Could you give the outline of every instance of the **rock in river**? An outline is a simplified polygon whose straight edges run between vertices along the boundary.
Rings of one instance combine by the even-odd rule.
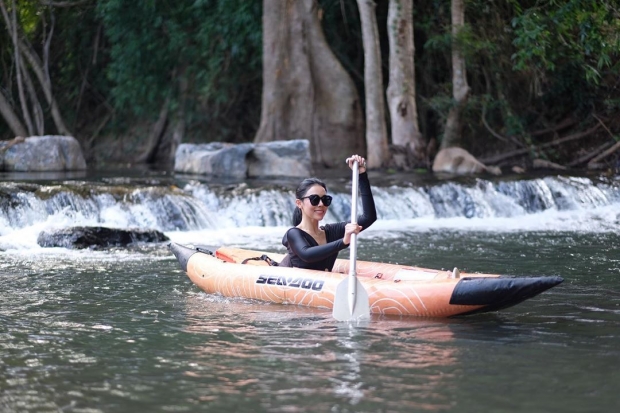
[[[59,247],[73,249],[81,249],[88,248],[99,249],[109,247],[126,246],[133,243],[140,242],[145,243],[162,242],[170,240],[162,232],[155,230],[129,229],[119,229],[103,227],[72,227],[49,231],[44,231],[39,234],[37,241],[38,245],[42,247]]]

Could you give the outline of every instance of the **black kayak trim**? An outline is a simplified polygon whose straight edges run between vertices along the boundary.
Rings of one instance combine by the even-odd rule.
[[[195,246],[192,248],[176,243],[172,242],[168,244],[168,248],[172,251],[176,258],[180,266],[183,271],[187,272],[187,264],[191,256],[197,253],[205,253],[211,255],[214,253],[205,247],[201,246]]]
[[[495,278],[488,278],[466,277],[461,279],[457,284],[453,292],[449,304],[456,305],[486,306],[482,308],[461,314],[466,315],[485,312],[496,311],[516,305],[549,289],[563,282],[563,278],[558,276],[539,276],[533,277],[502,276]]]

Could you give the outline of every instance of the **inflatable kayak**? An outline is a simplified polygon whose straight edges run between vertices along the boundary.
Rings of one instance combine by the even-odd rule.
[[[362,261],[357,260],[356,265],[357,277],[368,293],[371,313],[382,314],[433,317],[447,317],[501,310],[535,296],[561,283],[563,278],[556,276],[517,277],[492,274],[464,273],[457,270],[446,271],[401,265]],[[172,243],[169,247],[192,282],[207,293],[233,297],[241,297],[283,304],[290,304],[332,309],[337,286],[349,273],[349,260],[337,259],[332,272],[327,272],[269,265],[270,261],[279,262],[285,255],[258,251],[229,248],[220,248],[214,251]]]

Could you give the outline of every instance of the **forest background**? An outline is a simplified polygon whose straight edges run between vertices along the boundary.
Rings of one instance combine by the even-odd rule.
[[[90,165],[129,162],[170,165],[180,142],[257,142],[303,138],[310,140],[313,161],[326,167],[343,166],[341,154],[366,153],[371,167],[429,168],[438,149],[460,145],[487,164],[528,166],[536,158],[572,167],[618,167],[620,147],[620,12],[618,0],[322,0],[58,0],[0,0],[0,140],[23,136],[58,134],[77,137]]]

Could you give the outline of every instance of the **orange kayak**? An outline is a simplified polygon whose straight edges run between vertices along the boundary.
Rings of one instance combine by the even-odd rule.
[[[371,313],[429,317],[447,317],[500,310],[517,304],[561,283],[563,278],[555,276],[516,277],[493,274],[464,273],[457,270],[446,271],[401,265],[363,261],[356,261],[356,275],[368,293]],[[290,304],[332,309],[337,286],[348,275],[349,260],[337,259],[332,272],[326,272],[296,268],[272,266],[259,257],[267,256],[278,263],[285,255],[233,248],[220,248],[213,252],[197,247],[192,248],[172,242],[169,247],[193,283],[208,294],[220,294],[227,297],[241,297],[283,304]]]

